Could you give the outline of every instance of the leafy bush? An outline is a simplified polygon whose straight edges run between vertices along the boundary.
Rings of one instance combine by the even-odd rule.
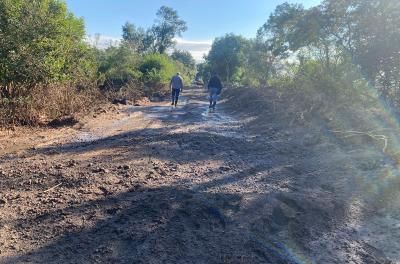
[[[195,77],[196,71],[196,63],[193,57],[190,52],[182,50],[173,50],[175,51],[171,54],[171,58],[177,62],[181,63],[183,65],[179,65],[180,68],[182,68],[182,72],[186,75],[192,79]]]
[[[249,44],[247,39],[243,37],[232,34],[226,34],[224,37],[216,38],[212,45],[211,49],[207,57],[207,63],[210,65],[212,72],[218,73],[224,81],[230,82],[238,76],[238,71],[243,64],[245,58],[245,54],[244,52]]]
[[[142,74],[137,68],[140,58],[137,54],[133,53],[127,46],[123,45],[117,47],[111,47],[103,51],[99,50],[97,55],[99,63],[99,67],[98,71],[100,76],[100,85],[108,89],[118,89],[130,82],[137,80],[141,78]]]
[[[88,49],[83,41],[85,34],[83,20],[75,17],[67,11],[66,4],[60,1],[52,0],[39,0],[35,1],[21,0],[5,0],[0,2],[0,83],[2,88],[3,96],[10,96],[15,91],[8,90],[9,84],[22,84],[32,87],[38,83],[49,83],[53,81],[61,81],[74,78],[77,70],[87,71],[92,70],[93,62],[90,57],[86,56]]]
[[[33,123],[40,118],[34,114],[48,108],[34,104],[38,94],[47,94],[46,99],[48,105],[54,103],[59,106],[69,108],[70,111],[59,111],[65,113],[72,111],[70,107],[62,104],[70,99],[53,97],[53,93],[58,93],[57,87],[61,87],[67,96],[91,88],[95,79],[97,66],[93,51],[84,42],[85,33],[83,20],[76,17],[68,11],[65,3],[57,0],[5,0],[0,2],[0,97],[1,117],[3,122]],[[52,102],[53,98],[62,101]],[[70,89],[67,93],[65,89]]]
[[[167,55],[157,54],[152,54],[145,56],[139,66],[139,70],[143,75],[143,79],[142,79],[145,84],[151,84],[149,85],[158,84],[168,84],[171,76],[174,74],[175,68],[172,62]]]
[[[161,92],[164,93],[168,90],[168,86],[172,76],[178,72],[181,72],[183,78],[186,83],[191,79],[185,72],[185,67],[182,63],[172,60],[168,55],[156,53],[144,56],[141,62],[138,67],[139,70],[142,74],[142,81],[147,88],[146,92],[150,95]]]

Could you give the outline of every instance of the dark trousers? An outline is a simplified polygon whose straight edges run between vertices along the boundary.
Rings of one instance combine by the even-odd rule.
[[[180,90],[181,89],[172,89],[172,96],[171,94],[172,99],[172,103],[177,103],[179,98]]]

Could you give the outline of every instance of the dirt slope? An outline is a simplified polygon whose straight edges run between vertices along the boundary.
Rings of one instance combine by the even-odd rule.
[[[273,118],[262,130],[247,126],[258,118],[251,115],[229,114],[229,102],[213,113],[208,112],[203,91],[199,89],[189,89],[184,92],[183,102],[176,110],[165,104],[121,108],[118,115],[114,111],[90,120],[79,130],[65,129],[52,131],[52,141],[46,142],[46,134],[37,139],[32,137],[28,148],[9,149],[4,146],[0,164],[0,263],[395,263],[399,260],[400,225],[391,223],[386,229],[381,220],[388,215],[376,218],[375,207],[355,191],[348,174],[350,169],[343,166],[343,161],[348,160],[343,150],[325,141],[304,143]],[[384,236],[386,243],[379,241]],[[329,159],[325,156],[329,149]]]

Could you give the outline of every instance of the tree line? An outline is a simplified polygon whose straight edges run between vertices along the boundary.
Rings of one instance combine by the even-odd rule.
[[[285,3],[277,7],[265,24],[261,26],[253,39],[247,39],[239,35],[229,34],[216,39],[204,63],[198,65],[198,76],[207,79],[211,73],[218,73],[227,82],[241,86],[270,87],[296,90],[306,95],[322,95],[327,101],[344,100],[359,100],[363,97],[377,96],[391,106],[398,109],[400,101],[400,2],[396,0],[325,0],[320,5],[306,9],[302,5]]]
[[[135,97],[165,92],[170,77],[179,70],[188,82],[195,75],[195,61],[189,52],[174,50],[175,44],[174,39],[187,29],[186,22],[179,18],[177,11],[163,5],[156,14],[157,19],[154,25],[148,29],[137,28],[134,24],[128,22],[122,26],[122,43],[103,50],[87,44],[84,20],[77,17],[69,11],[65,2],[58,0],[0,0],[0,121],[2,125],[13,123],[34,124],[44,119],[49,119],[83,110],[105,96],[117,96],[122,95]]]
[[[197,65],[189,52],[174,50],[175,44],[174,39],[187,30],[186,22],[181,19],[175,9],[163,6],[157,11],[154,25],[146,29],[128,22],[122,26],[122,42],[103,50],[87,44],[83,19],[76,17],[69,11],[65,2],[58,0],[0,0],[0,124],[14,123],[33,124],[41,120],[69,114],[86,108],[100,98],[123,95],[132,98],[165,93],[171,75],[179,71],[187,81],[195,77],[207,80],[215,72],[229,85],[265,88],[273,88],[281,92],[290,91],[300,98],[318,98],[319,102],[327,103],[338,102],[355,103],[365,102],[373,98],[380,99],[393,108],[400,109],[400,2],[396,0],[325,0],[318,6],[306,8],[299,4],[284,3],[278,6],[251,40],[232,33],[215,39],[203,63]]]

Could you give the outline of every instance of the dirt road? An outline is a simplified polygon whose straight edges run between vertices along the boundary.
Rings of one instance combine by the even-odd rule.
[[[328,180],[323,185],[317,178],[323,172],[315,160],[317,154],[294,145],[288,146],[280,143],[293,137],[272,123],[261,133],[246,128],[245,123],[255,121],[253,116],[229,114],[229,103],[209,114],[203,91],[199,89],[189,89],[184,92],[180,107],[175,109],[164,103],[141,106],[122,107],[119,114],[107,113],[89,121],[79,130],[67,129],[55,131],[59,134],[49,143],[42,137],[40,144],[33,139],[28,149],[19,149],[2,156],[0,160],[0,263],[390,263],[379,249],[361,236],[358,230],[363,218],[362,201],[340,194]],[[397,252],[394,246],[392,255],[395,261]]]

